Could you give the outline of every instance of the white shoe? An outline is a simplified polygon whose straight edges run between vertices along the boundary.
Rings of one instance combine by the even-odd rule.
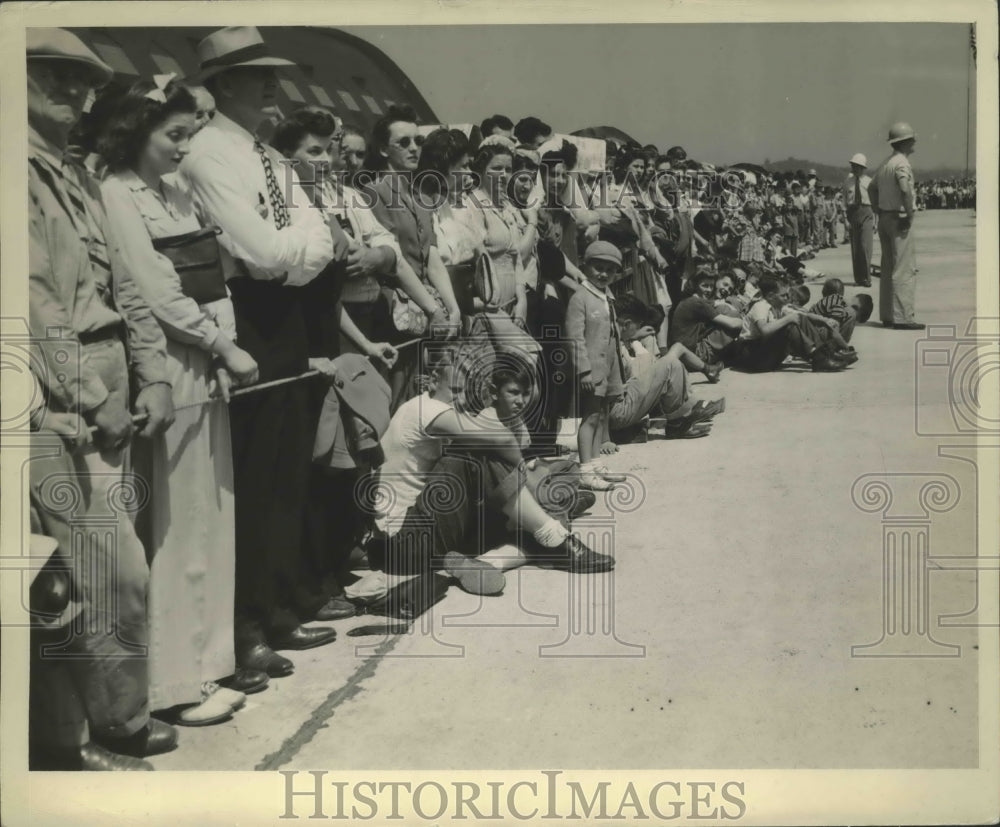
[[[222,722],[229,719],[233,713],[233,708],[222,698],[211,693],[206,697],[203,692],[203,701],[199,704],[190,706],[184,709],[178,714],[176,724],[184,726],[206,726]]]
[[[208,681],[202,684],[202,694],[204,701],[211,697],[217,698],[225,703],[234,711],[243,707],[246,701],[246,695],[238,691],[222,687],[212,681]]]
[[[612,473],[608,467],[603,465],[595,468],[595,474],[610,483],[624,483],[627,479],[626,475],[617,473]]]
[[[595,491],[607,491],[614,489],[614,483],[608,481],[596,473],[590,472],[585,472],[580,474],[580,487]]]

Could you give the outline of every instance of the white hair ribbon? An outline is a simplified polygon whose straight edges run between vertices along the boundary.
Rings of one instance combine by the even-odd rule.
[[[166,98],[165,89],[170,82],[176,78],[176,73],[170,73],[166,74],[153,75],[153,81],[155,88],[149,91],[144,97],[161,103],[166,103]]]

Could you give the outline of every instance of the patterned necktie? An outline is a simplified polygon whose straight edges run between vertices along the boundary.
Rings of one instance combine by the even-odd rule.
[[[264,146],[259,140],[254,140],[254,147],[261,159],[264,170],[273,220],[278,231],[291,225],[287,206],[279,187],[271,160]]]
[[[860,206],[862,203],[862,193],[860,183],[860,176],[855,175],[855,206]]]
[[[36,156],[28,159],[34,168],[61,202],[72,220],[82,241],[86,244],[91,265],[95,268],[101,284],[106,284],[111,272],[106,240],[92,213],[87,207],[85,197],[77,175],[86,175],[86,171],[69,161],[64,161],[63,167],[57,167],[46,159]]]

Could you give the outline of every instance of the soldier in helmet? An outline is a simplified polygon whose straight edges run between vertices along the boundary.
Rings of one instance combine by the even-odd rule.
[[[888,140],[894,152],[876,172],[869,186],[870,203],[878,213],[878,231],[882,250],[880,296],[879,310],[882,323],[887,328],[910,330],[924,329],[925,325],[914,320],[916,270],[912,222],[915,210],[914,184],[913,173],[908,157],[914,150],[917,135],[908,123],[900,122],[890,127]]]

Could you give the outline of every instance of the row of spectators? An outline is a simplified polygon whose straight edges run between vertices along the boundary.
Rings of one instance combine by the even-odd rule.
[[[726,402],[694,399],[692,376],[717,384],[724,367],[764,372],[796,359],[818,372],[841,371],[859,360],[848,340],[872,306],[829,279],[815,304],[805,282],[811,250],[836,243],[837,198],[811,179],[784,182],[719,171],[688,158],[684,149],[609,145],[607,169],[577,174],[578,151],[538,118],[486,118],[477,137],[443,127],[423,135],[411,109],[393,106],[366,135],[316,107],[271,120],[282,59],[271,55],[256,29],[231,26],[200,43],[201,73],[188,81],[163,75],[99,93],[84,120],[84,104],[113,74],[76,36],[60,29],[32,29],[28,36],[30,325],[40,350],[32,408],[31,514],[33,535],[53,556],[32,587],[36,621],[31,716],[33,767],[151,770],[147,757],[176,747],[177,725],[202,726],[229,720],[251,694],[295,670],[283,652],[333,644],[338,634],[330,623],[368,612],[408,622],[439,600],[450,582],[484,596],[503,592],[506,569],[531,564],[582,576],[611,571],[615,557],[587,547],[572,526],[602,492],[625,481],[604,463],[623,441],[706,437]],[[567,420],[575,422],[576,454],[560,449],[558,436]],[[73,658],[41,657],[54,634]],[[66,343],[79,347],[77,361],[67,370]]]
[[[974,178],[953,179],[940,179],[919,183],[916,188],[916,195],[918,209],[974,209],[976,205],[976,183]]]

